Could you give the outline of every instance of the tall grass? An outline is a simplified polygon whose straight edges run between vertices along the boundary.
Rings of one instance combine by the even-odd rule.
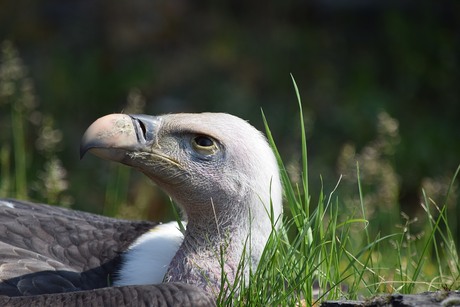
[[[290,178],[272,135],[266,118],[262,111],[267,137],[273,149],[280,168],[286,205],[285,218],[273,224],[272,232],[257,270],[251,273],[250,280],[237,279],[234,285],[219,298],[218,304],[222,306],[311,306],[325,300],[348,299],[356,299],[373,296],[382,293],[401,293],[405,294],[444,289],[458,289],[460,276],[459,262],[454,237],[449,227],[446,205],[437,206],[425,194],[423,207],[426,213],[425,235],[415,237],[411,232],[411,228],[416,221],[403,214],[399,221],[394,221],[394,232],[382,233],[367,219],[359,165],[356,164],[356,183],[360,201],[360,209],[350,212],[343,211],[343,201],[337,193],[337,189],[340,185],[340,178],[333,190],[326,194],[322,187],[317,196],[318,202],[312,207],[309,185],[307,147],[300,95],[294,79],[293,80],[299,107],[302,161],[300,183],[294,184]],[[460,166],[453,176],[451,188],[458,175]],[[371,233],[378,233],[373,238]]]
[[[2,146],[1,159],[2,175],[5,181],[2,185],[1,190],[7,192],[11,192],[15,197],[22,198],[27,198],[27,175],[26,171],[27,165],[27,160],[25,140],[24,124],[25,120],[24,115],[26,113],[28,96],[26,70],[19,57],[17,52],[10,42],[7,41],[2,43],[1,47],[0,78],[0,104],[10,105],[10,123],[11,127],[9,137],[11,142]],[[10,176],[10,162],[14,162],[14,176]]]
[[[35,93],[33,80],[28,76],[28,70],[15,47],[9,40],[1,43],[0,66],[0,130],[4,133],[0,134],[0,197],[15,197],[21,199],[27,199],[31,198],[53,204],[70,205],[73,199],[66,192],[68,185],[66,178],[66,171],[58,155],[62,134],[59,129],[55,128],[52,116],[43,113],[38,109],[39,104]]]

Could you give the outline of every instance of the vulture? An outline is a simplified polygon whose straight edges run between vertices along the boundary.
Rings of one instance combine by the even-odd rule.
[[[160,224],[147,221],[131,221],[111,218],[65,208],[10,199],[0,199],[0,305],[19,306],[137,305],[153,306],[180,305],[187,306],[214,305],[222,285],[231,285],[240,273],[247,282],[250,270],[255,270],[274,224],[282,213],[282,191],[276,159],[264,135],[243,119],[224,113],[179,113],[156,116],[143,115],[111,114],[98,119],[87,129],[82,138],[80,156],[89,152],[103,159],[114,161],[130,166],[145,174],[178,204],[186,221],[181,231],[178,222]]]

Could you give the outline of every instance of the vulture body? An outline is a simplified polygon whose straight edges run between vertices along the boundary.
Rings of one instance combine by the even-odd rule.
[[[87,129],[82,139],[81,156],[89,151],[99,157],[128,165],[144,173],[175,200],[182,209],[187,222],[185,233],[180,232],[176,223],[158,224],[152,222],[119,220],[62,208],[13,200],[0,200],[0,304],[15,305],[145,305],[149,306],[170,305],[214,305],[223,280],[229,285],[235,280],[241,260],[246,264],[242,272],[248,279],[250,268],[255,269],[274,223],[282,213],[281,188],[276,159],[262,134],[242,119],[224,113],[202,113],[198,114],[171,114],[159,116],[114,114],[100,118]]]

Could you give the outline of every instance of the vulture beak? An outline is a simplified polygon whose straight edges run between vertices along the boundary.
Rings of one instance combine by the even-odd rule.
[[[98,119],[87,129],[82,138],[80,149],[80,159],[89,151],[99,157],[105,159],[119,162],[123,162],[127,152],[148,151],[154,141],[160,120],[159,117],[144,115],[111,114]]]

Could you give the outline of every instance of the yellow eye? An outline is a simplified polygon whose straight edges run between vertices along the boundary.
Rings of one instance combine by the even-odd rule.
[[[195,136],[192,140],[192,145],[195,150],[199,153],[205,155],[211,155],[216,153],[218,149],[217,145],[213,139],[207,136],[203,135]]]

